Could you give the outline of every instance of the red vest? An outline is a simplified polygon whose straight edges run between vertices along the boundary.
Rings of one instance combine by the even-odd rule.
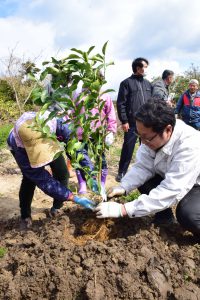
[[[187,94],[185,93],[183,96],[183,104],[186,106],[200,106],[200,97],[198,96],[195,97],[193,103],[194,104],[190,103],[190,100]]]

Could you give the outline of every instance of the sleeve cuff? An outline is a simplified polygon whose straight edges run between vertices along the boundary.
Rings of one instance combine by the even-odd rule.
[[[67,195],[66,201],[72,201],[73,199],[72,195],[74,194],[69,190],[68,193],[68,197]]]
[[[132,202],[125,203],[124,205],[127,213],[130,218],[134,218],[135,216],[135,214],[134,201],[130,201]]]

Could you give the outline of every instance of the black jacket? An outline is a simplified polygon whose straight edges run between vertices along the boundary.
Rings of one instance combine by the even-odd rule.
[[[150,82],[141,76],[136,75],[132,74],[133,75],[121,82],[118,94],[117,101],[117,109],[119,120],[124,124],[128,122],[130,126],[135,123],[135,114],[139,107],[150,99],[152,95],[152,86]]]

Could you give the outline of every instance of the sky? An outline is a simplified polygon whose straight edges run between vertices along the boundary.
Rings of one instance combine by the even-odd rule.
[[[100,52],[104,43],[109,40],[106,53],[107,61],[114,61],[115,65],[108,68],[106,73],[107,87],[115,89],[114,98],[117,94],[120,82],[132,74],[131,64],[134,58],[143,57],[148,59],[150,64],[147,70],[147,76],[149,80],[162,74],[164,69],[172,69],[177,76],[190,68],[192,63],[196,66],[200,66],[200,0],[191,1],[185,0],[64,0],[0,0],[0,59],[5,59],[13,49],[15,55],[26,60],[30,59],[35,60],[36,64],[40,65],[42,61],[55,57],[62,58],[69,54],[70,49],[74,47],[86,51],[91,46],[95,46],[94,53]]]

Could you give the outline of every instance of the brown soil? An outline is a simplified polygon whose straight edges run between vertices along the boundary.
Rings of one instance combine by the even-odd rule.
[[[48,215],[48,210],[51,205],[51,199],[37,189],[33,203],[33,227],[28,231],[19,231],[18,191],[21,178],[20,172],[8,151],[3,150],[0,154],[0,230],[1,242],[0,246],[7,249],[6,254],[0,258],[0,299],[11,300],[25,299],[38,300],[51,300],[89,299],[93,300],[108,299],[165,299],[196,300],[200,299],[200,246],[192,235],[187,232],[183,232],[178,224],[168,228],[155,228],[151,223],[151,217],[131,219],[127,218],[108,220],[97,220],[93,212],[87,211],[70,203],[64,208],[56,219],[51,219]],[[107,185],[116,185],[114,178],[117,166],[111,155],[110,172]],[[69,180],[74,191],[76,187],[76,180],[74,176]]]

